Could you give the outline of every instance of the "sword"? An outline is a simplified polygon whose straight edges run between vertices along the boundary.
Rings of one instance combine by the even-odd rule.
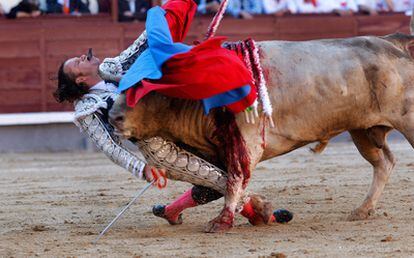
[[[95,245],[99,240],[115,223],[126,211],[136,200],[140,197],[152,186],[155,181],[154,179],[153,181],[149,182],[144,188],[137,193],[134,197],[122,210],[108,225],[99,235],[99,236],[91,243]]]

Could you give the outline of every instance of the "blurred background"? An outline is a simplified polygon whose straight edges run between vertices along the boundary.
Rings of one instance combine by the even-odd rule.
[[[88,141],[72,123],[72,104],[58,104],[51,95],[56,86],[56,76],[59,65],[68,58],[85,54],[89,48],[93,48],[96,55],[101,58],[115,56],[130,45],[144,29],[147,10],[153,6],[163,4],[162,0],[0,0],[0,152],[52,151],[93,149]],[[350,37],[362,35],[384,35],[398,31],[407,33],[412,9],[414,4],[414,0],[230,0],[226,18],[221,23],[218,34],[226,36],[231,42],[251,37],[258,41],[263,40],[303,40]],[[198,14],[187,37],[187,44],[202,39],[213,16],[219,6],[219,0],[199,0]]]

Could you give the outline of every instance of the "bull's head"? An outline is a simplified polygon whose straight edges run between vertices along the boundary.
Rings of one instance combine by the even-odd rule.
[[[401,33],[396,33],[385,36],[382,38],[392,43],[396,48],[401,50],[404,54],[408,54],[413,60],[414,58],[414,9],[413,11],[410,23],[410,35],[405,34]],[[387,51],[393,55],[399,57],[397,58],[402,57],[397,53],[391,50]]]
[[[124,136],[126,138],[131,138],[142,139],[156,136],[160,127],[159,118],[163,116],[160,113],[160,101],[149,94],[143,98],[132,108],[127,106],[125,94],[121,94],[117,99],[109,112],[109,122],[114,126],[116,134]]]
[[[126,102],[126,98],[125,94],[121,94],[116,100],[109,112],[109,121],[112,126],[114,126],[116,135],[117,134],[123,134],[126,132],[127,134],[131,134],[131,132],[128,132],[128,128],[125,132],[124,127],[125,115],[127,107]]]

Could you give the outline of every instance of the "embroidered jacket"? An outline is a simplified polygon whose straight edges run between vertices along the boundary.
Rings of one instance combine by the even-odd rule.
[[[98,87],[98,89],[92,89],[90,93],[85,95],[75,103],[75,116],[74,123],[84,132],[88,134],[90,138],[102,152],[116,164],[127,170],[137,177],[143,179],[143,169],[147,163],[152,166],[161,169],[166,169],[166,176],[170,179],[187,182],[193,184],[211,188],[223,194],[225,194],[227,178],[226,172],[189,152],[181,149],[171,142],[166,141],[160,137],[155,137],[138,142],[137,145],[140,151],[138,154],[131,151],[123,145],[119,137],[113,134],[114,130],[108,121],[108,112],[115,101],[118,94]]]

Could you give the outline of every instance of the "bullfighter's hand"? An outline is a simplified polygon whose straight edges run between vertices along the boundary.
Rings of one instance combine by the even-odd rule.
[[[147,182],[151,182],[154,179],[151,171],[153,168],[153,167],[147,164],[144,169],[144,178]]]
[[[154,180],[154,179],[156,180],[161,177],[165,177],[163,176],[166,175],[166,170],[164,169],[158,169],[154,167],[147,164],[144,169],[144,177],[147,182],[150,182]],[[154,178],[154,173],[156,174],[155,177],[157,178]]]

